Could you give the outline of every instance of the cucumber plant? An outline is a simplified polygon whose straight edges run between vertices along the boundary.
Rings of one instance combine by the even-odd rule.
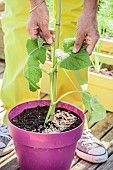
[[[52,55],[52,68],[50,72],[48,72],[45,70],[41,68],[41,64],[44,64],[46,60],[46,54],[47,52],[46,43],[42,38],[38,37],[38,38],[34,40],[30,39],[27,40],[27,45],[26,45],[28,53],[29,58],[28,56],[27,68],[24,74],[25,77],[28,81],[29,85],[29,89],[34,92],[41,88],[37,85],[40,80],[41,80],[42,76],[42,72],[44,72],[49,76],[50,80],[50,101],[51,101],[47,116],[46,117],[44,127],[48,122],[48,121],[53,114],[54,114],[55,108],[56,103],[62,99],[64,97],[69,94],[77,92],[81,93],[83,102],[85,106],[86,110],[88,110],[90,114],[89,118],[90,122],[93,122],[98,121],[104,118],[105,118],[106,114],[105,108],[100,104],[96,96],[92,96],[89,92],[82,90],[77,90],[77,88],[74,90],[60,96],[60,98],[56,99],[56,94],[57,86],[56,88],[57,80],[57,68],[58,66],[62,68],[62,69],[73,70],[79,70],[90,66],[91,62],[88,54],[86,51],[86,46],[84,43],[83,45],[79,52],[75,54],[72,51],[73,46],[75,42],[75,38],[69,38],[64,40],[62,44],[63,49],[59,49],[60,26],[61,6],[61,0],[57,0],[57,4],[56,5],[57,9],[56,16],[56,27],[55,42],[53,46]]]

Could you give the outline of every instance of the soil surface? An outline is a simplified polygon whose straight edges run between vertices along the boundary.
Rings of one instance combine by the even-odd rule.
[[[53,118],[51,118],[46,126],[46,128],[43,127],[44,123],[48,110],[49,107],[47,106],[41,107],[37,106],[39,107],[24,110],[21,114],[11,120],[12,123],[18,127],[25,130],[35,132],[45,133],[62,132],[71,130],[78,126],[82,123],[82,121],[80,117],[74,113],[65,109],[61,108],[57,108],[55,111],[55,114]]]
[[[111,77],[113,78],[113,65],[102,64],[99,74],[106,76]],[[95,72],[93,65],[92,67],[91,65],[90,70],[91,72]]]

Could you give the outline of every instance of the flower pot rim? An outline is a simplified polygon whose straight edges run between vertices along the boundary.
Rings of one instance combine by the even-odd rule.
[[[80,125],[75,128],[74,129],[63,132],[59,132],[47,133],[42,133],[29,131],[22,129],[16,126],[12,123],[11,122],[9,116],[10,118],[10,113],[15,109],[24,104],[30,103],[33,102],[42,101],[46,101],[50,102],[50,100],[29,100],[31,101],[24,102],[19,104],[15,106],[9,111],[8,116],[8,123],[10,124],[17,129],[23,131],[27,133],[30,133],[36,135],[34,134],[42,135],[46,135],[44,136],[49,135],[54,135],[52,134],[57,135],[63,133],[61,134],[65,134],[71,132],[72,132],[76,129],[77,129],[84,124],[85,116],[82,117],[82,118],[79,116],[81,118],[82,122]],[[74,105],[68,102],[60,101],[56,104],[61,104],[62,103],[71,105],[77,108],[77,110],[80,110],[82,114],[83,112],[83,116],[84,115],[83,111],[81,109]]]

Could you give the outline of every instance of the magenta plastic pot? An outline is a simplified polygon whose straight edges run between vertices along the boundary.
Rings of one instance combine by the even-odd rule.
[[[69,131],[60,133],[44,134],[26,131],[19,128],[14,125],[10,122],[10,120],[21,113],[24,109],[37,107],[38,106],[49,106],[51,101],[47,100],[38,100],[36,101],[32,101],[20,104],[15,107],[10,111],[8,115],[9,123],[9,130],[12,137],[13,138],[16,151],[19,164],[21,170],[69,170],[73,159],[77,142],[80,138],[83,130],[84,116],[83,112],[78,108],[73,105],[63,102],[59,102],[56,107],[61,107],[69,110],[74,112],[81,117],[82,121],[81,125],[74,129]]]

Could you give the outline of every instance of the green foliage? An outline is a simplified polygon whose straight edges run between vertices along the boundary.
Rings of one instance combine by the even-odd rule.
[[[97,54],[101,52],[102,44],[101,46],[101,41],[98,41],[95,47],[95,52],[97,52],[93,54],[94,56],[94,60],[91,58],[90,57],[91,61],[92,65],[93,65],[95,73],[99,73],[102,65],[103,64],[100,59],[100,56]]]
[[[46,49],[47,48],[43,47],[43,45],[45,42],[43,39],[39,38],[38,39],[32,40],[28,39],[27,42],[26,46],[27,48],[28,53],[31,57],[35,57],[33,58],[38,60],[37,61],[39,60],[42,64],[44,64],[46,59]]]
[[[29,81],[29,84],[30,90],[35,91],[40,88],[39,87],[38,85],[37,87],[37,83],[41,80],[40,79],[42,76],[42,72],[40,68],[35,66],[30,66],[30,68],[29,66],[24,74],[25,78]]]
[[[106,31],[108,33],[110,37],[113,37],[113,0],[99,0],[98,11],[97,15],[98,23],[99,30],[101,35],[103,36]]]
[[[86,110],[90,110],[90,101],[92,97],[90,93],[89,92],[86,92],[82,93],[82,100],[85,106]]]
[[[91,65],[91,63],[88,53],[86,51],[86,47],[84,43],[83,45],[79,52],[75,54],[75,53],[72,52],[72,49],[75,42],[75,39],[73,38],[68,38],[70,39],[65,39],[63,43],[63,47],[64,51],[61,50],[56,53],[56,57],[58,57],[59,61],[59,63],[60,67],[65,69],[72,70],[79,70],[87,67]]]
[[[90,112],[89,122],[93,123],[101,120],[105,118],[106,116],[106,111],[103,105],[100,103],[99,102],[97,98],[97,96],[93,96],[90,102],[91,108],[91,110],[89,110]]]
[[[105,118],[106,116],[106,111],[102,104],[99,102],[96,96],[90,96],[92,95],[88,92],[84,92],[82,95],[82,99],[86,109],[86,111],[87,109],[90,114],[89,118],[89,122],[92,123],[99,121]]]
[[[68,52],[67,53],[71,51],[72,51],[72,49],[74,45],[76,39],[74,38],[67,38],[69,39],[65,39],[62,44],[64,51],[64,52]]]
[[[40,88],[37,84],[40,80],[42,77],[42,71],[40,67],[40,63],[44,64],[46,59],[46,48],[42,45],[45,43],[43,39],[39,38],[38,38],[34,40],[28,40],[26,46],[29,56],[28,62],[27,64],[28,66],[24,74],[24,76],[29,82],[29,89],[34,92],[38,89]]]
[[[52,76],[56,70],[56,65],[61,67],[62,68],[70,70],[78,70],[82,69],[91,65],[91,62],[88,54],[86,51],[86,47],[84,43],[83,45],[79,52],[75,54],[72,51],[73,46],[75,42],[75,38],[73,38],[65,39],[63,42],[63,50],[57,49],[56,52],[56,56],[58,60],[55,65],[52,69],[50,73],[47,72],[46,71],[46,70],[41,69],[40,65],[41,63],[44,64],[46,59],[46,48],[44,47],[45,43],[42,38],[38,38],[35,40],[28,40],[26,45],[29,56],[27,66],[28,66],[24,74],[25,78],[28,80],[29,84],[29,89],[34,92],[35,91],[40,88],[37,84],[40,80],[42,77],[42,71],[46,72],[48,74],[51,78],[51,74]],[[100,104],[95,96],[92,97],[90,93],[81,91],[79,91],[77,92],[81,92],[82,94],[82,96],[83,102],[87,110],[89,111],[90,115],[90,121],[93,122],[98,121],[106,117],[106,112],[103,106]],[[47,118],[46,119],[46,123],[51,113],[51,109],[50,107],[48,114]],[[55,101],[51,106],[52,108],[55,104]],[[77,90],[73,91],[70,93],[76,92],[78,91]],[[50,94],[51,96],[54,94]],[[69,94],[70,92],[66,93]],[[63,96],[59,97],[62,98]]]
[[[37,86],[37,84],[40,80],[42,76],[42,71],[40,65],[41,63],[44,64],[46,59],[46,49],[43,45],[45,44],[44,40],[40,38],[38,38],[34,40],[28,40],[26,45],[29,56],[28,63],[27,62],[28,67],[24,75],[29,82],[29,86],[30,90],[34,92],[35,91],[40,88]],[[64,56],[62,60],[61,59],[63,55],[61,52],[60,62],[56,63],[59,64],[61,68],[64,68],[70,70],[77,70],[82,69],[91,65],[91,63],[88,54],[85,49],[85,45],[83,45],[83,46],[79,52],[80,53],[75,54],[72,52],[72,48],[74,44],[75,40],[76,39],[65,39],[63,43],[64,52],[63,52],[65,56]],[[66,57],[67,55],[67,59]]]

